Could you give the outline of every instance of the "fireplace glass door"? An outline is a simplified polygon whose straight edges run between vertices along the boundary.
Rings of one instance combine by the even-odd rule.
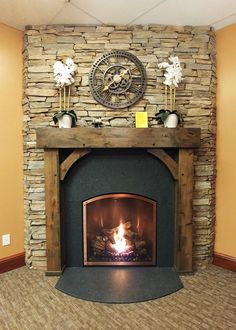
[[[95,266],[99,265],[104,266],[115,265],[119,266],[152,265],[156,265],[156,201],[145,197],[133,194],[118,193],[103,195],[87,200],[83,202],[83,231],[84,251],[83,253],[84,265],[91,266]]]

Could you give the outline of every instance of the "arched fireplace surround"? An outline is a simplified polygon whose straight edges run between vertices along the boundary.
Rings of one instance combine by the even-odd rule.
[[[170,267],[174,265],[175,217],[175,181],[170,172],[163,162],[143,149],[129,149],[101,149],[92,151],[73,165],[68,172],[61,187],[61,200],[63,207],[61,214],[64,231],[65,260],[66,266],[75,267],[86,265],[154,265]],[[145,244],[153,258],[149,261],[139,257],[137,262],[128,262],[124,263],[125,259],[115,262],[117,258],[106,258],[109,262],[102,263],[100,258],[95,258],[95,264],[84,259],[83,254],[87,256],[86,243],[90,235],[93,241],[101,247],[103,238],[108,238],[106,231],[119,226],[120,219],[125,224],[131,223],[129,232],[135,236],[139,233],[140,239],[134,238],[132,243]],[[89,218],[85,220],[86,212],[85,206],[88,202],[87,213],[92,213]],[[91,210],[91,200],[97,205],[96,210]],[[139,216],[139,229],[136,227]],[[95,228],[91,228],[93,220]],[[107,246],[108,253],[112,250]],[[100,212],[102,205],[104,210]],[[86,234],[86,226],[89,229]],[[107,243],[111,243],[109,239]]]

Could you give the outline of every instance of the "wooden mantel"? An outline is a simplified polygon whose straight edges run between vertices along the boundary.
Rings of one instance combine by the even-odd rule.
[[[193,166],[193,149],[200,146],[200,128],[184,128],[180,127],[171,129],[161,128],[99,128],[81,127],[79,128],[64,129],[54,128],[39,128],[36,130],[37,138],[37,148],[44,148],[45,166],[45,194],[47,238],[47,275],[57,275],[61,273],[64,265],[62,258],[61,224],[60,205],[60,181],[64,180],[66,174],[73,163],[91,151],[91,149],[102,148],[142,148],[147,150],[147,152],[160,159],[169,169],[176,183],[176,236],[175,263],[176,269],[180,272],[192,272],[192,207],[193,177],[194,173]],[[60,164],[59,157],[59,149],[70,148],[75,150]],[[174,148],[178,149],[178,161],[173,160],[165,150],[167,148]]]
[[[200,128],[176,128],[174,129],[158,128],[101,128],[79,127],[81,128],[64,129],[54,128],[39,128],[36,130],[37,138],[37,147],[46,149],[51,148],[195,148],[199,146],[200,142]]]

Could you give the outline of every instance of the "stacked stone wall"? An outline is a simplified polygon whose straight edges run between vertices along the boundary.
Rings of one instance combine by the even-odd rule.
[[[23,100],[24,122],[23,134],[24,138],[24,190],[25,212],[25,238],[26,260],[29,267],[46,269],[46,239],[44,191],[44,169],[43,150],[36,148],[36,138],[35,129],[39,127],[54,126],[52,119],[53,114],[59,110],[59,98],[53,77],[53,65],[55,61],[71,57],[78,66],[74,84],[72,88],[71,107],[78,115],[78,126],[91,126],[95,118],[101,118],[104,127],[135,127],[135,111],[147,111],[149,120],[149,127],[156,127],[155,113],[164,107],[164,98],[163,73],[158,67],[158,63],[163,61],[173,54],[179,57],[183,70],[184,79],[177,89],[176,109],[184,115],[184,127],[200,127],[202,131],[201,138],[201,147],[195,152],[194,165],[194,198],[193,202],[194,224],[194,262],[195,268],[205,267],[211,260],[214,238],[215,208],[215,167],[216,163],[215,146],[216,113],[215,100],[216,87],[215,64],[215,34],[211,28],[205,27],[149,25],[145,26],[53,26],[27,26],[24,35],[24,96]],[[143,98],[129,109],[115,110],[107,108],[97,103],[90,94],[88,83],[88,75],[91,65],[97,57],[111,50],[126,50],[136,55],[144,64],[147,74],[147,87]]]

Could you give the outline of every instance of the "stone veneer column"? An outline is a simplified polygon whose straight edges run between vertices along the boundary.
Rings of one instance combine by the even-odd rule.
[[[52,66],[55,60],[61,60],[67,57],[73,58],[78,67],[72,91],[71,108],[76,111],[78,118],[77,126],[91,126],[93,119],[101,116],[104,126],[116,127],[135,127],[135,111],[147,111],[149,118],[149,127],[156,127],[155,113],[164,107],[163,73],[158,68],[157,64],[173,54],[179,56],[183,70],[184,79],[177,90],[176,109],[183,113],[185,127],[200,127],[202,131],[202,140],[201,147],[196,151],[194,161],[195,170],[193,211],[194,217],[194,262],[195,268],[203,267],[210,263],[214,241],[215,205],[215,167],[216,163],[215,148],[216,107],[215,102],[216,85],[215,66],[215,35],[213,30],[208,27],[145,25],[147,26],[77,26],[52,25],[48,26],[27,26],[24,35],[24,96],[23,100],[24,120],[24,182],[25,214],[25,244],[27,263],[30,268],[46,269],[46,245],[43,160],[43,150],[36,148],[35,127],[53,126],[52,117],[53,113],[59,110],[59,97],[53,78],[53,71]],[[102,54],[111,50],[126,50],[135,54],[142,62],[146,68],[147,76],[147,88],[143,99],[129,109],[117,110],[108,109],[96,103],[90,95],[88,84],[88,74],[93,61]]]

